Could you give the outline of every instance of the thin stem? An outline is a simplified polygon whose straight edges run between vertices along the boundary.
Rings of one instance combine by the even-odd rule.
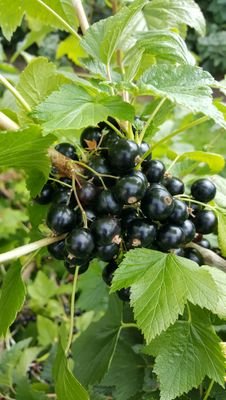
[[[147,121],[147,122],[142,130],[140,134],[139,141],[141,145],[141,143],[144,137],[147,130],[154,118],[157,114],[160,109],[166,100],[166,98],[163,98],[159,103],[158,105],[153,112]]]
[[[78,161],[75,161],[76,164],[80,165],[85,168],[92,172],[95,175],[99,178],[101,182],[103,187],[105,188],[103,189],[107,189],[102,178],[103,177],[107,177],[117,179],[119,178],[111,175],[105,174],[101,174],[94,170],[94,169],[87,165],[82,162]]]
[[[67,21],[66,21],[50,7],[44,2],[41,0],[36,0],[36,1],[52,14],[56,19],[58,19],[67,30],[78,39],[80,40],[81,39],[77,32],[69,25]]]
[[[5,77],[0,74],[0,83],[2,83],[13,95],[20,103],[24,108],[27,112],[31,112],[31,108],[30,106],[23,97],[18,91]]]
[[[111,83],[112,83],[112,79],[111,72],[110,64],[108,62],[106,66],[107,77],[110,82]],[[114,89],[111,85],[110,87],[110,90],[112,95],[114,95]]]
[[[65,238],[66,234],[63,234],[63,235],[55,237],[51,237],[45,238],[35,242],[27,244],[7,252],[0,254],[0,263],[4,263],[31,253],[43,247],[45,247],[51,244],[61,240]]]
[[[201,124],[209,120],[209,117],[205,116],[204,116],[176,130],[162,139],[158,142],[153,145],[152,149],[154,149],[159,146],[167,142],[174,137],[179,134],[185,131],[186,130]]]
[[[188,322],[191,323],[192,322],[192,318],[190,308],[188,303],[185,305],[187,306],[188,318]]]
[[[72,0],[72,3],[75,9],[79,22],[81,29],[83,33],[84,35],[86,31],[89,27],[89,24],[84,8],[81,0]]]
[[[84,228],[87,228],[88,227],[88,223],[87,216],[78,196],[75,182],[75,177],[73,174],[72,179],[72,185],[75,197],[81,212],[82,216],[82,217]]]
[[[12,131],[16,131],[20,128],[18,124],[17,124],[6,115],[4,113],[0,112],[0,129]]]
[[[120,129],[116,129],[118,128],[114,126],[111,122],[107,121],[105,121],[106,124],[114,130],[117,134],[119,136],[122,138],[126,138],[125,137],[119,130]]]
[[[203,399],[203,400],[207,400],[212,390],[214,384],[214,380],[211,380],[210,384]]]
[[[70,317],[70,327],[68,340],[67,345],[65,350],[65,354],[68,355],[72,342],[73,338],[74,322],[75,306],[75,298],[77,282],[78,278],[79,266],[76,266],[76,268],[73,281],[72,293],[71,298]]]
[[[48,179],[52,181],[62,185],[71,189],[72,187],[72,186],[66,183],[54,178],[50,177]]]
[[[167,169],[167,171],[165,172],[166,176],[168,172],[169,174],[169,172],[178,161],[180,159],[181,155],[178,155]]]
[[[175,195],[174,197],[186,202],[191,202],[205,207],[209,208],[213,210],[216,210],[216,207],[210,205],[205,203],[200,202],[190,197],[186,197],[185,195]]]
[[[133,328],[138,329],[137,324],[135,323],[127,323],[121,322],[121,328],[125,329],[126,328]]]

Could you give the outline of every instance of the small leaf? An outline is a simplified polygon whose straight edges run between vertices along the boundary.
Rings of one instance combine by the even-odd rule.
[[[38,302],[41,305],[45,305],[51,297],[53,297],[57,292],[57,287],[56,283],[52,280],[49,279],[44,272],[40,271],[39,271],[36,276],[35,281],[31,283],[28,287],[28,292],[31,298]]]
[[[81,44],[78,38],[74,36],[70,35],[65,39],[66,40],[61,41],[57,49],[56,59],[57,58],[58,59],[66,55],[67,57],[77,65],[81,65],[80,58],[83,58],[87,56],[86,52],[85,51],[81,46]]]
[[[20,210],[16,210],[11,208],[5,207],[1,207],[0,205],[0,235],[1,239],[5,239],[9,238],[10,235],[15,234],[18,229],[22,229],[24,228],[23,223],[27,221],[28,219],[24,211]]]
[[[55,343],[53,342],[57,339],[58,333],[57,325],[52,321],[48,318],[46,318],[40,315],[38,315],[37,320],[38,340],[41,346],[45,346]]]
[[[67,364],[67,359],[61,345],[59,343],[57,356],[54,365],[54,371],[55,387],[57,398],[59,400],[89,400],[89,395],[76,378],[74,377]]]
[[[5,336],[9,327],[13,323],[15,319],[17,314],[21,309],[25,300],[25,287],[21,277],[21,264],[17,263],[11,266],[4,278],[3,284],[1,292],[0,303],[0,338],[3,334]]]
[[[0,24],[3,34],[9,42],[12,36],[12,35],[16,29],[21,23],[24,12],[24,10],[22,6],[22,0],[14,0],[13,2],[9,2],[6,0],[0,0],[0,10],[3,10],[0,14]]]
[[[216,173],[221,172],[225,165],[225,162],[224,157],[219,154],[212,153],[200,151],[194,151],[192,152],[187,152],[183,153],[180,157],[180,161],[187,160],[192,160],[207,163],[212,173]]]
[[[33,389],[27,378],[22,378],[24,379],[20,379],[18,383],[17,381],[16,392],[16,400],[26,400],[48,400],[48,398],[44,393]]]

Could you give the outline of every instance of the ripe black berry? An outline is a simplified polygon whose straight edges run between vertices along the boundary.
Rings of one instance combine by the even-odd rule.
[[[96,199],[98,192],[98,190],[96,186],[91,183],[87,182],[82,185],[82,187],[77,189],[77,193],[80,201],[83,206],[86,206],[92,204]]]
[[[133,220],[137,219],[138,215],[137,214],[137,210],[135,208],[129,207],[123,209],[121,215],[120,214],[121,220],[121,225],[123,230],[124,230],[128,229],[130,224]]]
[[[163,225],[159,230],[157,236],[157,242],[161,249],[166,251],[171,249],[178,248],[182,243],[184,239],[184,235],[183,232],[180,227],[173,225]]]
[[[129,175],[122,178],[118,180],[114,188],[114,193],[119,202],[123,204],[133,204],[137,202],[142,199],[145,194],[147,187],[147,180],[142,178],[141,176],[135,174],[133,175]],[[140,174],[144,176],[141,172]]]
[[[61,143],[55,146],[55,148],[56,150],[65,156],[73,160],[78,160],[78,156],[77,156],[75,147],[69,143]]]
[[[102,215],[106,214],[117,215],[121,212],[122,207],[117,201],[110,190],[103,190],[99,195],[97,199],[96,208],[98,214]]]
[[[184,236],[183,243],[185,244],[190,242],[194,239],[196,232],[195,226],[192,221],[191,221],[187,219],[181,225],[180,223],[180,228],[182,229]]]
[[[95,171],[99,174],[112,175],[112,171],[111,171],[107,161],[105,158],[98,156],[94,156],[96,157],[91,158],[88,165]],[[98,176],[93,172],[89,171],[89,176],[94,178],[93,181],[97,186],[101,186],[103,184],[102,183]],[[113,179],[104,177],[102,178],[106,184],[109,184],[113,181],[111,180]]]
[[[152,245],[156,237],[156,229],[155,225],[148,223],[144,220],[140,219],[135,219],[137,220],[132,221],[130,225],[128,230],[127,239],[128,247],[138,247],[151,248]]]
[[[202,247],[209,249],[211,249],[211,245],[209,241],[210,240],[205,239],[207,238],[202,238],[201,240],[196,243]]]
[[[168,177],[163,179],[162,184],[166,187],[170,194],[174,196],[175,195],[183,194],[185,189],[184,184],[181,180],[175,177],[170,178]]]
[[[117,256],[119,252],[119,247],[117,244],[113,243],[110,243],[112,244],[99,246],[97,248],[97,254],[96,252],[97,257],[104,261],[109,261]]]
[[[204,263],[204,261],[202,255],[201,256],[200,252],[193,248],[188,247],[184,249],[184,257],[189,259],[195,262],[199,265],[203,265]]]
[[[174,205],[173,198],[170,194],[166,189],[154,189],[150,188],[148,188],[144,197],[141,202],[141,208],[145,216],[149,218],[157,221],[161,221],[167,218],[171,213],[173,209]]]
[[[49,228],[56,233],[65,233],[69,231],[73,228],[76,223],[77,218],[76,217],[76,213],[67,206],[65,205],[53,205],[48,212],[46,221]]]
[[[203,210],[199,212],[194,220],[194,222],[197,232],[203,234],[208,234],[214,232],[217,226],[217,218],[214,212],[209,210]]]
[[[174,199],[174,206],[172,212],[168,218],[168,221],[173,223],[178,224],[182,223],[189,217],[189,213],[188,208],[185,202],[182,201],[177,199]]]
[[[87,149],[94,150],[99,142],[100,142],[101,136],[101,131],[99,128],[95,127],[88,127],[83,131],[81,135],[80,142],[82,147]]]
[[[122,172],[127,171],[135,167],[139,154],[139,146],[134,142],[130,140],[123,139],[119,139],[117,142],[112,145],[109,149],[109,161],[112,166],[116,170]]]
[[[56,205],[69,205],[74,208],[76,204],[76,201],[74,195],[70,189],[65,189],[63,190],[57,190],[53,198],[53,203]]]
[[[118,267],[118,266],[115,261],[112,260],[109,264],[106,265],[102,273],[102,277],[105,283],[109,286],[111,285],[113,277],[113,275],[115,271]]]
[[[65,244],[68,252],[76,257],[76,259],[86,259],[90,256],[94,249],[94,243],[92,235],[87,229],[83,228],[73,229],[72,231],[66,239]]]
[[[121,232],[120,226],[118,220],[112,217],[103,217],[98,219],[93,223],[91,227],[92,233],[97,244],[100,245],[106,245],[112,243],[119,243],[120,239],[119,236]]]
[[[207,179],[199,179],[192,184],[191,189],[191,193],[194,198],[199,201],[205,203],[207,203],[214,199],[214,198],[216,194],[216,187],[214,184],[214,183]]]
[[[139,153],[141,157],[148,151],[150,150],[150,146],[147,142],[143,141],[139,146]],[[151,154],[147,157],[146,158],[144,162],[149,161],[151,160],[152,156],[152,154]],[[143,164],[142,165],[143,167]]]
[[[111,146],[115,146],[113,145],[120,140],[119,136],[113,131],[108,132],[110,133],[104,135],[101,144],[101,149],[104,149],[103,153],[106,155],[108,154],[108,151]]]
[[[130,288],[124,288],[116,292],[120,300],[124,301],[125,302],[129,302],[130,300]]]
[[[56,242],[49,245],[48,248],[49,253],[55,258],[59,260],[63,260],[65,256],[65,241],[63,240]]]
[[[74,274],[77,266],[79,266],[79,269],[78,274],[80,275],[84,273],[88,270],[90,262],[89,260],[87,261],[81,261],[74,258],[70,259],[66,259],[64,263],[65,267],[70,274]]]
[[[50,182],[49,184],[48,181],[43,187],[40,193],[35,199],[36,202],[42,205],[49,204],[52,200],[54,192],[54,189]]]
[[[145,173],[147,178],[150,183],[157,183],[161,181],[164,175],[165,171],[165,167],[163,163],[161,161],[157,160],[150,160],[145,167]]]

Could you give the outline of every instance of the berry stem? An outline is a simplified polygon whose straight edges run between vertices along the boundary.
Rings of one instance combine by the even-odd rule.
[[[203,399],[203,400],[207,400],[212,390],[214,384],[214,380],[211,380],[210,384]]]
[[[129,328],[133,328],[138,329],[137,324],[135,323],[127,323],[121,322],[121,328],[124,329]]]
[[[117,134],[119,136],[122,138],[126,138],[125,137],[119,130],[120,129],[116,129],[118,128],[114,126],[111,122],[107,121],[105,121],[106,124],[114,130]]]
[[[67,21],[66,21],[50,7],[44,2],[41,0],[36,0],[37,2],[47,10],[49,11],[49,13],[53,15],[58,21],[62,23],[62,24],[66,29],[68,31],[74,36],[78,39],[80,40],[81,39],[77,32],[69,25]]]
[[[214,211],[215,211],[217,207],[212,206],[206,203],[201,202],[194,199],[188,196],[187,197],[184,195],[175,195],[174,197],[186,202],[192,202],[199,205],[206,207]]]
[[[165,96],[159,103],[158,105],[153,112],[147,121],[145,125],[140,134],[139,139],[139,144],[141,144],[145,135],[146,132],[151,123],[166,100]]]
[[[19,102],[27,112],[31,112],[31,108],[30,106],[23,97],[18,91],[4,76],[0,74],[0,83],[2,83],[13,95]]]
[[[72,293],[71,297],[70,316],[70,327],[68,340],[67,345],[65,351],[66,357],[68,354],[72,343],[73,337],[74,322],[75,306],[75,298],[77,283],[78,278],[79,266],[76,266],[76,268],[73,281]]]
[[[190,308],[188,303],[186,304],[188,315],[188,322],[191,323],[192,322],[192,318]]]
[[[0,129],[11,131],[15,131],[19,129],[19,125],[17,124],[7,116],[4,113],[0,112]]]
[[[89,27],[89,24],[84,8],[81,0],[72,0],[73,7],[74,7],[78,18],[81,29],[83,33],[84,35],[86,31]]]
[[[82,216],[82,217],[84,228],[87,228],[88,227],[88,223],[87,216],[83,207],[79,199],[76,188],[75,179],[75,175],[73,175],[72,178],[72,185],[75,197],[81,212]]]
[[[176,130],[170,134],[166,136],[162,139],[153,145],[152,149],[154,149],[167,142],[174,137],[179,134],[185,131],[186,130],[201,124],[209,120],[209,117],[205,116],[191,122]]]
[[[43,247],[45,247],[51,244],[61,240],[65,238],[66,234],[63,234],[63,235],[55,237],[48,237],[32,243],[27,244],[17,248],[4,253],[0,254],[0,263],[4,263],[10,261],[14,259],[17,259],[23,256],[31,253]]]
[[[61,185],[71,189],[72,187],[72,186],[66,183],[54,178],[49,177],[48,179],[59,184],[61,184]]]
[[[181,155],[180,155],[176,156],[176,157],[167,169],[165,173],[166,176],[169,172],[178,161],[180,159]]]
[[[119,177],[107,174],[101,174],[96,171],[92,168],[84,163],[79,161],[75,161],[76,164],[80,165],[85,168],[89,170],[99,178],[105,190],[106,189],[107,189],[103,181],[102,177],[110,178],[115,179],[119,179]]]

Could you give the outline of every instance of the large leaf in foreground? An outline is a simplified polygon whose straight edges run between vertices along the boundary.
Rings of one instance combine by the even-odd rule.
[[[188,300],[193,303],[214,311],[218,298],[216,285],[209,272],[201,269],[193,262],[184,258],[176,256],[173,254],[165,254],[157,251],[145,249],[137,249],[128,252],[119,267],[115,273],[112,285],[112,291],[131,286],[131,305],[133,306],[135,318],[147,341],[149,342],[176,321],[179,314],[183,314],[185,304]]]
[[[106,94],[101,94],[93,96],[84,89],[73,85],[63,85],[58,92],[53,92],[47,99],[35,108],[34,115],[42,121],[44,121],[43,125],[47,130],[68,129],[80,129],[90,125],[95,126],[99,122],[107,119],[108,115],[114,117],[124,120],[132,120],[134,116],[134,108],[129,104],[125,102],[118,96],[106,96]]]
[[[211,84],[212,86],[214,83],[214,78],[207,72],[195,66],[187,65],[181,65],[177,66],[171,65],[155,65],[145,72],[141,77],[138,82],[141,93],[154,95],[167,98],[178,105],[183,106],[189,109],[194,113],[201,113],[215,120],[215,122],[226,128],[226,122],[223,115],[213,104]]]
[[[212,327],[206,312],[192,306],[191,311],[191,321],[178,321],[164,333],[150,344],[147,349],[148,354],[157,355],[156,362],[154,370],[158,376],[160,381],[161,400],[171,400],[187,392],[201,383],[206,376],[223,386],[224,384],[224,374],[225,370],[223,353],[220,346],[220,342]]]

